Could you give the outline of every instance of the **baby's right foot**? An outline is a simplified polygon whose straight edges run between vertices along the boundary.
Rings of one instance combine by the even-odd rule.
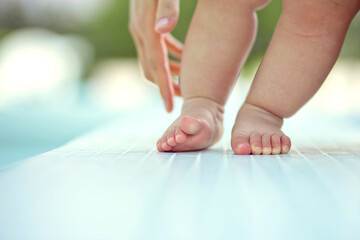
[[[188,151],[205,149],[216,143],[221,138],[223,131],[222,120],[223,122],[223,106],[212,100],[200,97],[185,100],[182,109],[182,113],[166,131],[156,144],[158,151],[163,152],[169,152]]]

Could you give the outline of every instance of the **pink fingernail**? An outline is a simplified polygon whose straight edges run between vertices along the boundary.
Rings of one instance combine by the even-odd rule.
[[[170,19],[167,17],[160,19],[157,23],[155,28],[157,29],[165,27],[170,23]]]

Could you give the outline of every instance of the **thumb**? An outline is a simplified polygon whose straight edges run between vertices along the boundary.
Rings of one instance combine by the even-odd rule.
[[[178,21],[179,13],[179,0],[158,0],[156,23],[155,30],[159,33],[167,33],[172,31],[175,27]]]

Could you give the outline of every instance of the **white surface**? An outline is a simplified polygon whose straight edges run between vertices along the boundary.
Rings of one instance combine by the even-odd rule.
[[[345,142],[333,137],[337,132],[323,126],[316,129],[320,134],[328,131],[328,135],[322,135],[322,140],[304,141],[305,132],[299,129],[296,121],[289,125],[288,132],[298,132],[299,140],[294,140],[295,146],[289,155],[271,156],[235,156],[229,148],[228,131],[223,141],[208,151],[183,153],[159,153],[153,148],[157,137],[169,119],[164,119],[153,126],[136,121],[111,125],[89,134],[55,150],[24,161],[16,166],[0,171],[0,239],[38,240],[47,239],[122,239],[126,240],[219,239],[342,239],[353,240],[360,239],[360,156],[359,141],[354,138]]]

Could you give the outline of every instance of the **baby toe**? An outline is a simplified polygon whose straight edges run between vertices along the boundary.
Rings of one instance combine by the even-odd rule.
[[[271,135],[266,133],[262,137],[262,154],[265,155],[270,155],[272,151],[271,142],[270,137],[271,139]]]
[[[235,154],[242,155],[248,155],[251,153],[251,149],[249,137],[248,136],[244,134],[245,135],[239,135],[233,136],[231,142],[231,146]]]
[[[173,146],[172,147],[177,145],[177,141],[176,143],[175,138],[174,133],[173,133],[169,135],[167,139],[167,143],[169,146]]]
[[[177,128],[175,132],[175,141],[179,144],[184,143],[186,141],[187,137],[186,133],[185,133],[179,128]]]
[[[253,153],[251,154],[258,155],[262,153],[262,146],[261,135],[257,133],[255,133],[250,136],[250,141],[252,152]]]
[[[281,137],[281,153],[286,154],[290,151],[291,146],[291,142],[290,138],[284,135],[282,136]]]
[[[161,148],[165,151],[170,151],[171,150],[171,146],[168,145],[166,141],[164,141],[163,143],[162,141]]]
[[[188,134],[193,135],[200,131],[202,129],[203,125],[201,121],[193,117],[187,116],[186,116],[182,118],[180,124],[182,132],[183,131]]]
[[[281,145],[280,136],[275,134],[271,136],[272,153],[274,155],[280,154],[281,150]]]
[[[158,140],[157,144],[156,142],[156,147],[159,152],[162,152],[163,151],[160,140]]]

